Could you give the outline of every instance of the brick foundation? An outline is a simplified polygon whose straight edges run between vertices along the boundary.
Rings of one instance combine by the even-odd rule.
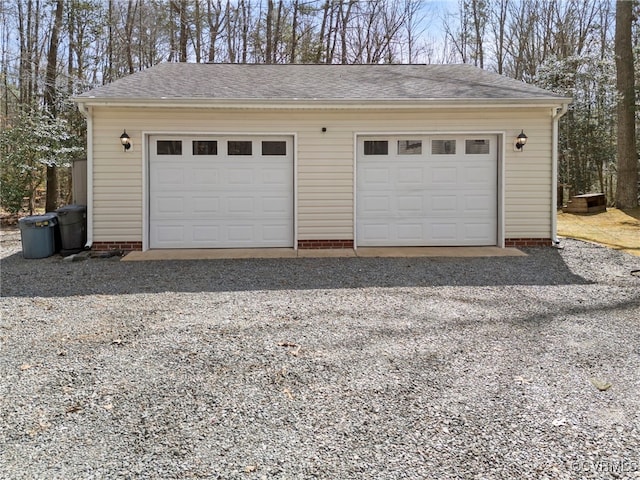
[[[123,241],[119,242],[115,242],[93,242],[92,246],[92,250],[97,251],[108,251],[119,250],[127,252],[132,251],[142,251],[142,242],[136,241],[129,241],[131,242]]]
[[[344,240],[335,239],[331,240],[298,240],[298,249],[351,249],[354,247],[353,240]],[[115,241],[113,242],[94,242],[92,246],[92,250],[97,251],[109,251],[113,250],[132,251],[142,251],[142,242],[136,241]],[[505,247],[548,247],[553,245],[551,239],[545,238],[509,238],[505,240]]]
[[[509,238],[505,240],[505,247],[549,247],[553,245],[551,239],[545,238]]]
[[[298,248],[301,249],[352,249],[354,245],[352,240],[298,240]]]

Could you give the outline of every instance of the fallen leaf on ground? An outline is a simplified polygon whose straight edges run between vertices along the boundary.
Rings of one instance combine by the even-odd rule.
[[[514,378],[514,382],[515,381],[522,384],[528,384],[532,383],[533,380],[522,376],[517,376],[515,377]]]
[[[278,343],[278,346],[285,347],[294,348],[294,350],[290,350],[288,353],[294,356],[298,356],[299,352],[301,348],[301,345],[292,342],[284,341]]]
[[[600,391],[607,391],[612,385],[611,383],[594,378],[590,378],[590,382]]]
[[[82,407],[79,405],[74,405],[70,407],[69,406],[66,410],[66,413],[75,413],[82,410]]]
[[[301,348],[301,347],[299,344],[295,349],[289,352],[289,354],[290,354],[297,357]]]

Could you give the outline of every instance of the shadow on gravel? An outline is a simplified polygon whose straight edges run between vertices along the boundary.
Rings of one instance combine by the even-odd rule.
[[[24,260],[19,252],[0,261],[2,296],[37,296],[52,297],[97,294],[109,295],[142,293],[330,289],[345,289],[375,287],[491,286],[524,285],[570,285],[593,283],[570,272],[557,249],[530,249],[526,257],[457,258],[382,258],[270,259],[187,261],[121,262],[117,259],[91,259],[79,262],[65,262],[58,256],[36,260]]]

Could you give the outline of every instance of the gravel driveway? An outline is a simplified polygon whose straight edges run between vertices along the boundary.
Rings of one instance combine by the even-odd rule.
[[[40,260],[22,260],[19,242],[8,239],[3,243],[0,343],[0,479],[521,479],[640,478],[640,279],[629,272],[639,268],[639,258],[590,244],[565,239],[563,249],[530,249],[527,257],[461,259],[375,258],[121,262],[116,258],[67,263],[58,256]]]

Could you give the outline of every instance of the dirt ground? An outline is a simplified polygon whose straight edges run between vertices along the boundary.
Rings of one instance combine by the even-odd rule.
[[[609,207],[606,212],[594,214],[574,214],[558,212],[558,236],[567,237],[598,243],[614,249],[622,250],[633,255],[640,256],[640,207],[627,210],[621,210]]]

